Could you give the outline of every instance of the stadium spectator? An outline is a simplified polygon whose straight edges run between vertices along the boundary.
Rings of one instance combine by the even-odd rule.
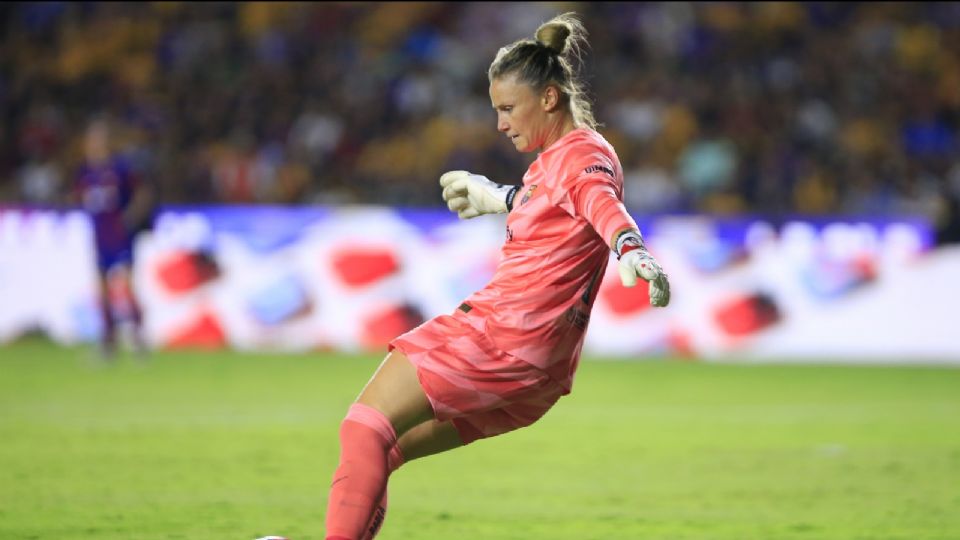
[[[90,122],[84,136],[84,156],[75,178],[74,201],[90,215],[93,227],[97,268],[100,279],[100,307],[103,327],[101,332],[100,351],[105,360],[112,358],[117,348],[117,323],[120,316],[132,323],[132,342],[138,352],[142,353],[146,350],[141,331],[142,316],[132,285],[133,242],[135,234],[145,226],[149,220],[153,196],[152,191],[133,168],[129,160],[115,153],[111,146],[110,124],[104,119],[98,118]]]
[[[498,131],[508,137],[518,152],[539,154],[523,177],[522,186],[501,185],[465,171],[450,171],[439,179],[449,208],[465,219],[491,213],[508,213],[507,238],[493,281],[467,299],[452,315],[441,315],[394,339],[385,360],[349,410],[340,430],[341,458],[333,478],[326,520],[327,540],[355,540],[374,536],[385,518],[387,479],[405,461],[441,452],[530,425],[571,390],[591,310],[612,249],[618,255],[620,276],[625,286],[634,286],[639,278],[649,281],[650,304],[664,307],[670,299],[666,275],[647,251],[637,226],[623,206],[623,169],[613,148],[595,129],[596,123],[575,68],[586,40],[584,29],[574,15],[565,13],[540,26],[534,39],[524,39],[501,49],[489,69],[489,94],[496,113]]]

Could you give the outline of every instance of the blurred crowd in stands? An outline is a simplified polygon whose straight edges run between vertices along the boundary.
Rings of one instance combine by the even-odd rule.
[[[604,134],[616,147],[627,175],[626,202],[635,213],[674,212],[747,213],[770,216],[924,216],[936,225],[944,241],[960,241],[960,3],[367,3],[46,2],[0,4],[0,204],[62,205],[82,155],[82,133],[93,118],[109,118],[115,146],[157,190],[162,204],[381,204],[430,207],[441,204],[437,179],[446,169],[468,169],[504,183],[517,183],[533,156],[518,154],[498,131],[488,95],[486,70],[500,46],[531,35],[540,23],[560,12],[578,11],[591,37],[582,68]]]

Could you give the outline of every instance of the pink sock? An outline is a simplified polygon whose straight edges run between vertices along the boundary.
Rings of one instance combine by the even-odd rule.
[[[364,530],[364,535],[361,540],[371,540],[376,536],[383,524],[386,515],[388,500],[388,492],[385,487],[381,498]],[[388,476],[405,462],[404,458],[398,444],[395,444],[388,453],[387,460],[387,472]]]
[[[398,469],[405,463],[405,459],[399,446],[399,444],[395,444],[390,450],[388,457],[388,471],[391,473]]]
[[[373,520],[378,526],[381,520],[371,519],[385,493],[388,474],[388,454],[397,441],[396,433],[388,419],[374,408],[357,403],[351,406],[340,430],[341,452],[339,467],[335,471],[331,488],[326,518],[326,540],[358,540],[365,537],[367,527]]]

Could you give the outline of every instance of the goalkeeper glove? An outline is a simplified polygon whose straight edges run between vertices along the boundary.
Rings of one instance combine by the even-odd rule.
[[[635,231],[624,232],[618,239],[615,248],[619,261],[619,272],[622,284],[627,287],[634,287],[639,277],[649,282],[649,297],[651,305],[655,307],[665,307],[670,301],[670,290],[667,275],[653,257],[647,250],[639,233]]]
[[[485,214],[509,212],[512,208],[512,202],[519,188],[518,186],[502,185],[496,183],[481,175],[472,174],[466,171],[451,171],[441,175],[440,184],[443,188],[442,196],[451,211],[456,211],[460,219],[468,219]]]

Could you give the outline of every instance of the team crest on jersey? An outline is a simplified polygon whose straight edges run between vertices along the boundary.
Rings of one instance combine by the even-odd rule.
[[[531,197],[538,186],[539,185],[533,184],[530,188],[526,193],[521,200],[521,205],[525,204],[530,198]]]

